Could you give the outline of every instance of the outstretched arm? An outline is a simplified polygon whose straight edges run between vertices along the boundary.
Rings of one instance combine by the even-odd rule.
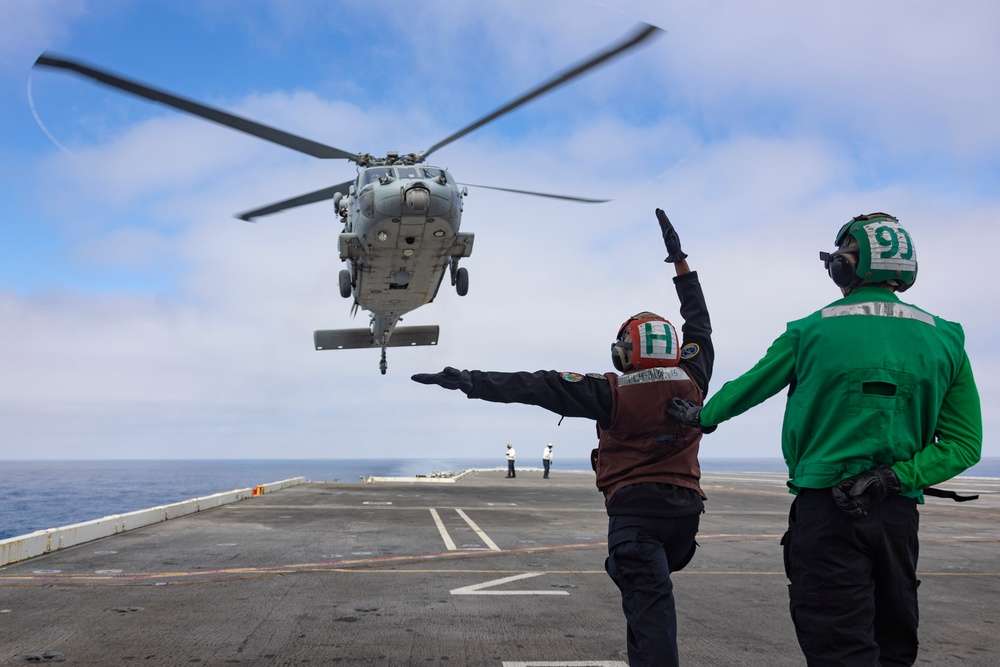
[[[592,419],[605,427],[609,423],[611,408],[611,391],[607,379],[600,375],[556,372],[552,371],[520,372],[497,372],[473,370],[463,370],[447,367],[441,373],[412,375],[411,379],[422,384],[436,384],[448,389],[459,389],[470,398],[502,403],[518,403],[538,406],[565,417],[580,417]]]

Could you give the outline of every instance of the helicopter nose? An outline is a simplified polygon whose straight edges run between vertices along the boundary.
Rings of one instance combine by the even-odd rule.
[[[430,202],[430,193],[424,186],[415,186],[408,189],[405,194],[404,200],[406,205],[411,211],[418,212],[423,212],[427,210]]]

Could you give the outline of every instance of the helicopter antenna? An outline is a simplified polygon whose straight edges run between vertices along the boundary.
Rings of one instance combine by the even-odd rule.
[[[526,93],[486,116],[437,143],[419,155],[420,162],[432,153],[539,96],[608,61],[638,45],[655,34],[662,33],[662,29],[642,22],[636,31],[622,42],[609,50],[600,52],[583,62]]]

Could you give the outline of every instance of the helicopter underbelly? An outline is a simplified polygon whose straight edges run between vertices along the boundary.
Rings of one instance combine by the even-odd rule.
[[[380,219],[359,239],[365,252],[355,260],[355,298],[363,309],[398,316],[431,302],[435,297],[451,256],[467,256],[471,251],[472,234],[456,234],[457,223],[445,218],[428,218],[422,215]]]

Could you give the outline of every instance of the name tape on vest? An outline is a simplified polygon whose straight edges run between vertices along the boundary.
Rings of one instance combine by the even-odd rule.
[[[623,375],[618,378],[618,386],[623,387],[632,385],[656,382],[689,380],[690,378],[684,370],[678,367],[657,367]]]

